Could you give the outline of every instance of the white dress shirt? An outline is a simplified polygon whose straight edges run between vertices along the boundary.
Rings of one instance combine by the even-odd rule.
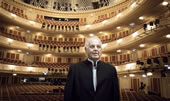
[[[88,62],[89,60],[92,64],[92,68],[93,76],[93,83],[94,89],[96,92],[97,82],[97,64],[99,60],[97,60],[94,64],[94,61],[88,58]]]

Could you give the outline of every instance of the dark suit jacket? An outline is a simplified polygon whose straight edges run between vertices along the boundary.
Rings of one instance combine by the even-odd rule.
[[[65,86],[64,97],[64,101],[120,101],[120,97],[119,90],[117,74],[115,67],[112,66],[112,65],[99,61],[97,67],[97,86],[96,91],[94,91],[93,82],[92,67],[92,63],[87,60],[73,65],[71,66],[69,71],[67,81]]]

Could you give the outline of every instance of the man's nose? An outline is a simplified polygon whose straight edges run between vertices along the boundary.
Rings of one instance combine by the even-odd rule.
[[[96,50],[99,48],[96,46],[93,48]]]

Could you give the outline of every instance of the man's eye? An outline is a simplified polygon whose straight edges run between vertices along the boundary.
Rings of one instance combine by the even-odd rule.
[[[90,48],[94,48],[94,46],[90,46]]]
[[[101,48],[101,46],[97,46],[97,48]]]

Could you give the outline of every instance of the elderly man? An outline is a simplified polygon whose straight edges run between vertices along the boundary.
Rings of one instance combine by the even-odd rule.
[[[88,56],[88,60],[87,58],[86,60],[76,64],[73,64],[70,68],[68,75],[67,81],[65,86],[64,97],[64,101],[120,101],[120,97],[119,90],[117,74],[115,67],[109,64],[103,62],[99,60],[101,56],[102,50],[102,44],[101,40],[97,37],[91,37],[87,39],[85,43],[85,50]]]

